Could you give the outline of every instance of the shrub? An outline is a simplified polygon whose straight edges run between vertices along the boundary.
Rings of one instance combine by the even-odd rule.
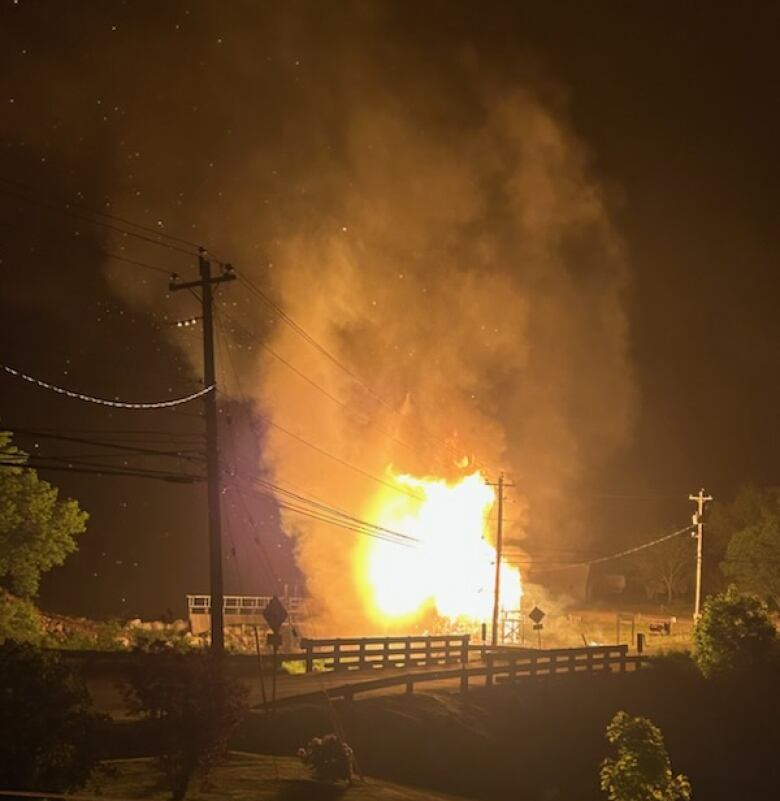
[[[126,695],[129,712],[155,722],[159,729],[157,758],[165,776],[174,801],[183,799],[193,778],[205,779],[211,769],[226,757],[229,737],[245,711],[246,689],[226,676],[224,662],[208,653],[184,653],[166,648],[152,653],[137,652],[137,661],[130,675]]]
[[[104,718],[92,712],[87,690],[78,676],[54,655],[28,645],[9,641],[0,645],[0,732],[0,786],[4,789],[59,792],[72,791],[84,785],[97,761],[100,724]]]
[[[708,677],[733,673],[743,669],[750,669],[768,666],[776,658],[778,643],[777,633],[764,604],[754,597],[740,594],[731,586],[727,592],[707,599],[704,605],[702,614],[694,629],[694,651],[696,661],[702,673]]]
[[[600,774],[600,786],[607,794],[610,801],[688,801],[691,797],[690,781],[683,775],[673,776],[669,757],[660,731],[648,718],[631,716],[620,710],[607,727],[607,740],[617,748],[617,759],[608,758],[603,761]]]
[[[36,607],[31,601],[16,597],[4,590],[0,590],[0,643],[10,640],[38,645],[43,644],[46,634],[40,613]]]
[[[343,780],[351,783],[354,766],[354,756],[351,747],[335,734],[329,734],[321,738],[313,738],[305,748],[299,749],[298,755],[309,768],[316,779],[323,781],[334,781]]]

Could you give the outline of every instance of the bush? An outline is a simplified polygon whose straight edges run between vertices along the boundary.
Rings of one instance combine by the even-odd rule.
[[[35,645],[41,645],[45,638],[46,634],[40,613],[35,605],[29,600],[18,598],[3,590],[0,590],[0,643],[10,640]]]
[[[61,793],[77,789],[86,783],[97,761],[99,730],[103,717],[92,712],[87,690],[78,676],[55,656],[29,645],[8,641],[0,645],[0,730],[0,786],[4,789],[57,792]]]
[[[708,677],[724,675],[742,670],[768,667],[777,657],[778,640],[777,633],[764,604],[754,597],[740,594],[731,586],[727,592],[707,599],[704,605],[702,614],[694,629],[694,652],[696,661],[702,673]]]
[[[226,676],[224,662],[208,653],[184,653],[167,648],[158,652],[140,653],[125,693],[129,711],[155,722],[159,729],[157,758],[166,777],[173,801],[183,800],[193,777],[205,779],[211,769],[226,757],[229,737],[245,711],[246,689]]]
[[[670,760],[660,731],[648,718],[631,716],[622,711],[616,714],[607,728],[607,738],[611,744],[617,747],[617,759],[608,758],[603,761],[600,774],[600,788],[606,792],[610,801],[688,801],[691,797],[691,787],[687,777],[680,775],[673,777]]]
[[[321,738],[313,738],[305,748],[299,749],[298,755],[309,768],[316,779],[323,781],[334,781],[343,780],[351,783],[354,766],[354,756],[351,747],[335,734],[329,734]]]

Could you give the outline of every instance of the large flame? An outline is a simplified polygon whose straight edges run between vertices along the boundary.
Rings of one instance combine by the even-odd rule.
[[[373,615],[385,624],[410,622],[428,611],[453,621],[477,623],[490,621],[493,609],[496,553],[486,536],[490,513],[495,503],[495,492],[478,471],[454,483],[438,479],[398,475],[392,477],[393,482],[409,495],[386,490],[376,498],[368,517],[377,525],[417,539],[411,547],[375,539],[368,544],[360,567],[361,579],[371,603]],[[502,563],[501,575],[500,606],[506,610],[519,609],[521,595],[521,583],[519,571]]]

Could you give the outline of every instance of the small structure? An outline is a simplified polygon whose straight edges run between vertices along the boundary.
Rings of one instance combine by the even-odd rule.
[[[225,627],[238,627],[244,632],[256,627],[261,630],[269,629],[264,612],[274,596],[268,596],[223,596],[223,605],[224,623]],[[188,615],[190,630],[193,635],[209,634],[211,626],[211,595],[187,595]],[[291,622],[302,614],[305,598],[293,595],[284,595],[282,601],[289,613]]]

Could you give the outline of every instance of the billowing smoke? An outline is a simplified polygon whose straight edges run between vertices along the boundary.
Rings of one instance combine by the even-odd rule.
[[[473,120],[461,126],[431,127],[396,106],[343,107],[344,145],[338,164],[312,165],[309,191],[328,211],[317,224],[292,225],[275,249],[272,268],[262,277],[290,315],[347,369],[340,368],[283,324],[274,327],[267,341],[277,355],[263,354],[253,392],[261,409],[275,422],[377,477],[390,467],[404,472],[453,478],[460,474],[458,455],[490,472],[503,465],[516,483],[513,532],[520,537],[529,524],[548,542],[579,528],[559,502],[576,489],[584,471],[625,436],[631,395],[626,359],[626,326],[621,299],[626,274],[620,248],[582,149],[561,120],[525,89],[513,88],[485,99]],[[362,606],[353,576],[360,545],[358,537],[288,514],[284,523],[296,540],[299,562],[331,628],[344,629],[359,625]],[[264,458],[278,483],[303,489],[362,516],[379,488],[372,480],[332,461],[276,428],[268,429]],[[296,364],[338,403],[291,372],[278,356]]]
[[[259,413],[281,428],[264,424],[262,463],[269,480],[363,517],[377,492],[388,469],[453,479],[480,466],[492,480],[502,468],[515,483],[507,509],[512,539],[531,536],[537,544],[576,547],[592,534],[574,498],[586,477],[623,442],[629,429],[633,397],[623,297],[627,276],[622,247],[588,152],[572,131],[560,94],[523,55],[456,31],[403,9],[404,4],[303,4],[290,11],[237,3],[219,10],[195,3],[193,13],[169,19],[162,9],[154,26],[144,14],[127,13],[112,38],[74,78],[73,141],[86,141],[85,162],[95,151],[83,131],[101,131],[100,147],[112,155],[111,209],[206,243],[287,312],[329,355],[307,342],[241,283],[225,287],[219,302],[240,381],[224,376],[222,390],[251,396]],[[284,511],[283,522],[322,618],[332,631],[365,628],[355,569],[362,537]],[[158,287],[118,278],[120,266],[110,271],[128,297],[173,317],[193,314],[184,292],[164,302]],[[97,42],[109,21],[88,15]],[[192,335],[193,365],[201,371],[196,334]],[[139,36],[144,38],[145,58],[138,60]],[[44,116],[28,129],[47,130]]]

